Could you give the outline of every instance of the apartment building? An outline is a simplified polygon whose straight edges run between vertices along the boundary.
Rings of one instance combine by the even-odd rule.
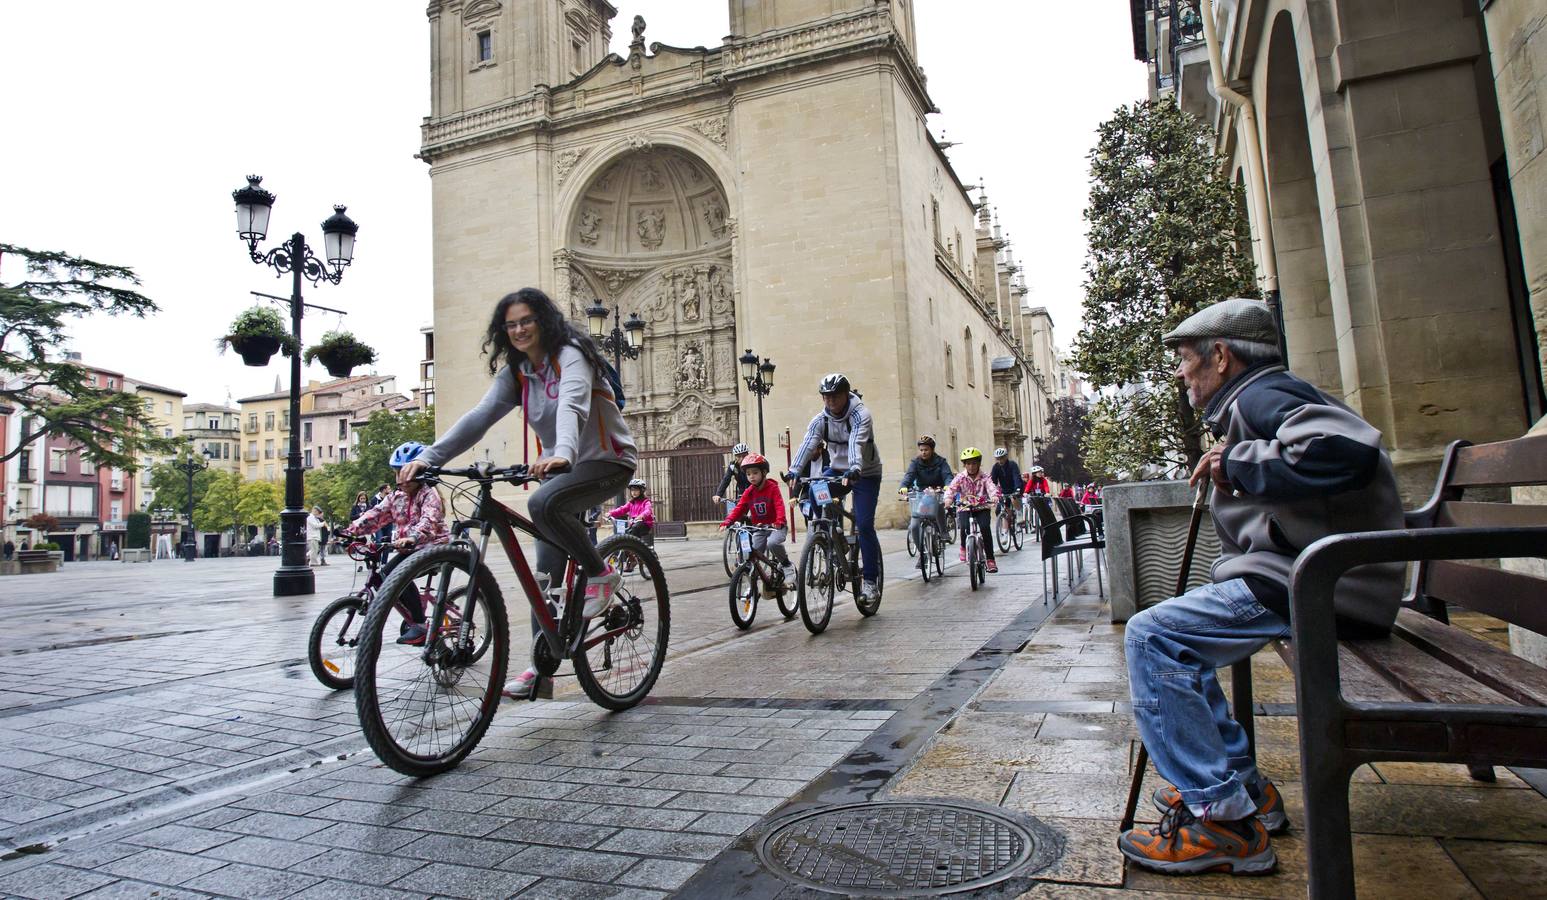
[[[182,436],[185,393],[177,389],[153,384],[130,376],[127,380],[127,388],[143,398],[146,418],[160,437],[173,438]],[[149,487],[147,473],[153,466],[176,459],[174,455],[147,452],[141,456],[139,463],[141,476],[136,479],[136,492],[131,505],[131,509],[143,511],[153,507],[154,491]]]
[[[187,405],[184,409],[182,434],[190,441],[193,453],[208,460],[211,467],[217,470],[241,472],[241,454],[240,409],[216,404],[199,403]]]

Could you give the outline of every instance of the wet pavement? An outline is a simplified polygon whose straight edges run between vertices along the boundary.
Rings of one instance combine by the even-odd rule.
[[[0,894],[22,896],[500,896],[658,896],[717,866],[742,835],[776,810],[875,794],[901,771],[1055,608],[1042,602],[1041,567],[1028,551],[1011,555],[984,591],[970,592],[964,570],[948,562],[945,581],[923,586],[893,532],[884,536],[890,574],[880,614],[867,620],[841,598],[827,632],[815,638],[765,601],[748,633],[731,625],[718,542],[659,542],[673,593],[672,652],[649,703],[622,714],[605,714],[561,676],[554,700],[506,705],[477,751],[454,772],[428,780],[407,779],[381,766],[364,746],[349,693],[331,693],[314,681],[304,660],[305,638],[315,613],[357,576],[347,559],[319,569],[316,596],[278,599],[268,596],[273,559],[72,564],[59,574],[7,578],[0,587],[12,627],[0,639],[5,690],[0,693],[0,833],[11,857],[0,862]]]

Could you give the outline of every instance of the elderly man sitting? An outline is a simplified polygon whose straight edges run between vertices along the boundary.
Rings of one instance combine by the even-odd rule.
[[[1243,730],[1231,717],[1214,669],[1234,664],[1289,633],[1288,575],[1299,552],[1315,540],[1334,533],[1403,527],[1403,516],[1392,465],[1381,445],[1381,434],[1345,405],[1288,372],[1281,363],[1273,317],[1266,304],[1233,298],[1195,313],[1162,339],[1179,357],[1177,374],[1218,443],[1203,456],[1190,481],[1210,480],[1214,486],[1213,517],[1222,550],[1209,583],[1137,614],[1126,624],[1125,647],[1135,721],[1160,775],[1176,786],[1158,789],[1153,802],[1165,815],[1157,827],[1128,830],[1118,839],[1121,852],[1143,868],[1178,874],[1218,871],[1260,875],[1277,867],[1268,834],[1289,826],[1280,794],[1258,771]],[[1356,567],[1339,582],[1336,604],[1340,630],[1364,635],[1388,632],[1395,618],[1402,579],[1401,564]]]

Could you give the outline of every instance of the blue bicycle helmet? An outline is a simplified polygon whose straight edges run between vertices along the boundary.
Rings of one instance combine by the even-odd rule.
[[[415,441],[408,441],[397,447],[392,453],[389,464],[391,468],[397,469],[416,459],[427,449],[422,443]]]

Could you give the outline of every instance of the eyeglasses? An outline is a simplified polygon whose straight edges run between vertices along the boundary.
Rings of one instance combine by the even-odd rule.
[[[503,323],[503,327],[507,332],[516,331],[532,327],[537,324],[539,318],[535,315],[530,315],[520,319],[514,320],[507,320]]]

